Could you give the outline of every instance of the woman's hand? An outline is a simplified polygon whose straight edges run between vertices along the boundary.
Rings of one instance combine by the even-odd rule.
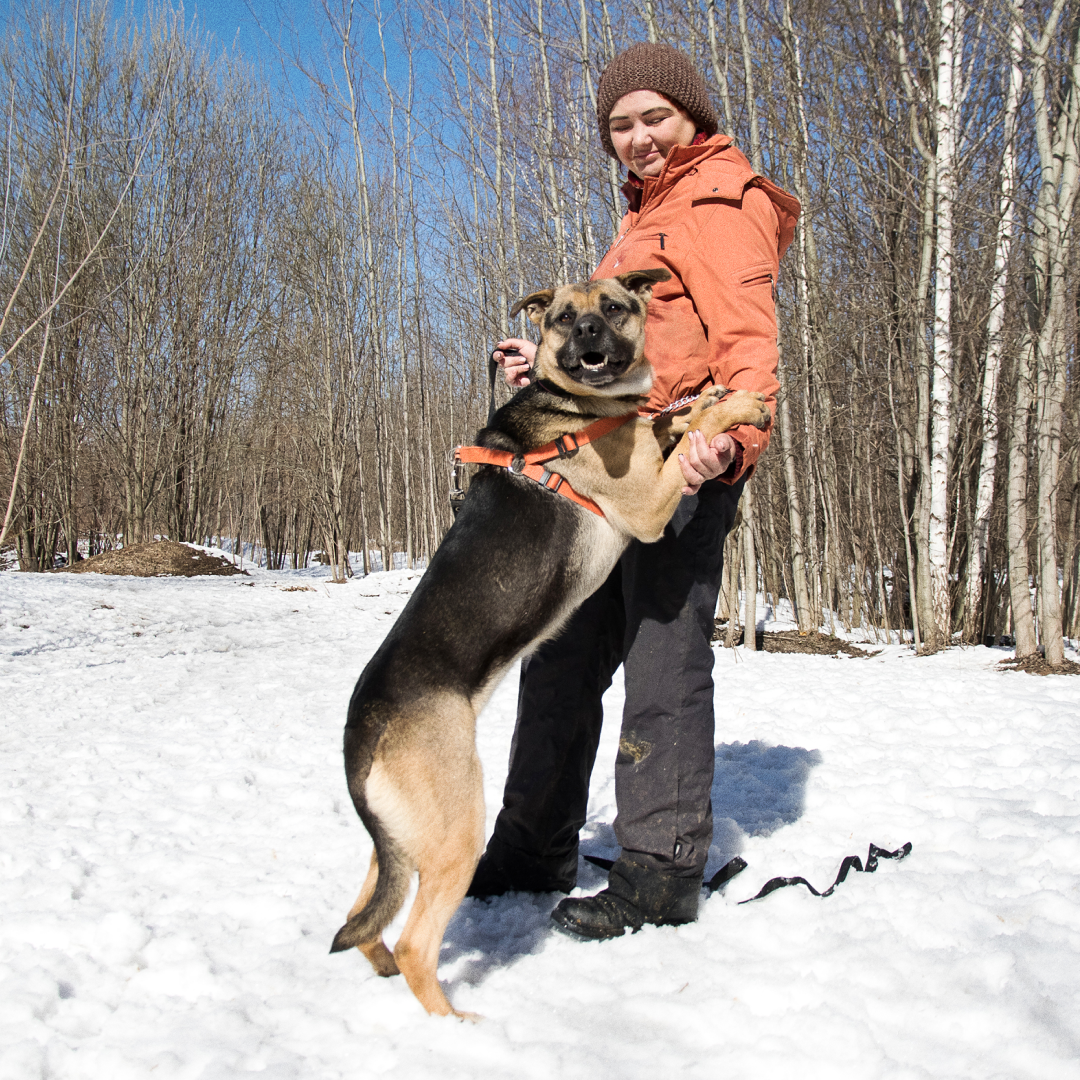
[[[528,376],[532,368],[538,345],[526,339],[516,338],[509,338],[498,342],[492,355],[496,362],[502,367],[505,383],[512,388],[518,389],[529,385],[531,381]],[[517,349],[518,355],[512,354],[508,356],[503,352],[507,349]]]
[[[679,455],[680,466],[687,484],[682,489],[683,494],[691,495],[696,494],[702,483],[721,475],[729,469],[736,456],[737,445],[735,440],[730,434],[724,433],[715,437],[708,443],[700,431],[695,430],[688,433],[690,447],[687,453]]]

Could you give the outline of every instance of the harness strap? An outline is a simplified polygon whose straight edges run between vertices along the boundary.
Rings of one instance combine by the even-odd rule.
[[[525,462],[522,455],[515,455],[509,451],[473,446],[464,446],[455,448],[455,462],[492,465],[505,468],[515,474],[524,476],[540,484],[549,490],[565,497],[603,518],[603,512],[594,501],[576,492],[565,478],[548,470],[538,463]],[[560,456],[556,453],[547,459]]]
[[[540,447],[517,456],[509,451],[476,446],[460,446],[454,450],[455,462],[493,465],[505,468],[518,475],[524,476],[602,517],[604,512],[593,500],[576,492],[565,478],[542,467],[544,463],[559,458],[570,457],[581,447],[593,442],[636,417],[636,412],[621,416],[603,418],[576,432],[567,433]]]
[[[637,413],[629,413],[621,416],[602,418],[576,432],[569,432],[544,445],[524,454],[524,459],[527,464],[542,463],[555,458],[572,456],[579,448],[597,440],[636,417]]]

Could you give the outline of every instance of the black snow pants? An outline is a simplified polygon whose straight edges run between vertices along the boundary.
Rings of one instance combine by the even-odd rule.
[[[710,642],[721,577],[724,541],[733,524],[742,486],[709,481],[693,496],[684,496],[661,540],[652,545],[633,541],[605,583],[581,606],[558,637],[540,646],[522,665],[518,712],[502,806],[487,850],[498,859],[530,864],[549,878],[576,881],[579,831],[586,821],[589,783],[603,720],[601,699],[620,663],[625,663],[625,706],[615,771],[617,815],[613,828],[624,851],[636,854],[636,861],[678,877],[701,877],[712,839],[711,792],[714,765],[713,656]]]

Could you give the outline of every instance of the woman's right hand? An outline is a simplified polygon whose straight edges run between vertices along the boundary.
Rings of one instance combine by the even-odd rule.
[[[492,354],[493,358],[503,369],[504,380],[510,388],[518,389],[529,385],[531,381],[528,376],[532,368],[538,346],[529,340],[513,337],[498,342]],[[503,350],[516,349],[518,353],[506,355]]]

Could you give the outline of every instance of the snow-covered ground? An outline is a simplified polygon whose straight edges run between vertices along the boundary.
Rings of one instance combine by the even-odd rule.
[[[403,605],[419,574],[396,570],[334,587],[319,570],[226,579],[147,579],[0,573],[0,1075],[6,1080],[100,1078],[370,1077],[705,1078],[1080,1078],[1080,679],[997,672],[1003,650],[955,649],[925,660],[896,645],[871,660],[717,651],[716,839],[709,872],[741,853],[750,868],[703,904],[699,922],[599,943],[576,942],[551,931],[547,916],[557,897],[465,901],[446,932],[440,974],[455,1005],[487,1017],[479,1026],[425,1016],[401,979],[378,980],[359,954],[328,955],[329,944],[359,886],[371,847],[347,797],[339,752],[346,701],[355,678]],[[914,854],[871,875],[854,874],[827,900],[795,887],[739,907],[772,876],[802,874],[824,889],[845,855],[912,841]],[[622,689],[614,686],[594,782],[585,851],[612,856],[613,763]],[[516,699],[512,676],[496,693],[479,724],[490,825],[498,806]],[[603,874],[584,863],[580,883],[587,892],[603,885]]]

